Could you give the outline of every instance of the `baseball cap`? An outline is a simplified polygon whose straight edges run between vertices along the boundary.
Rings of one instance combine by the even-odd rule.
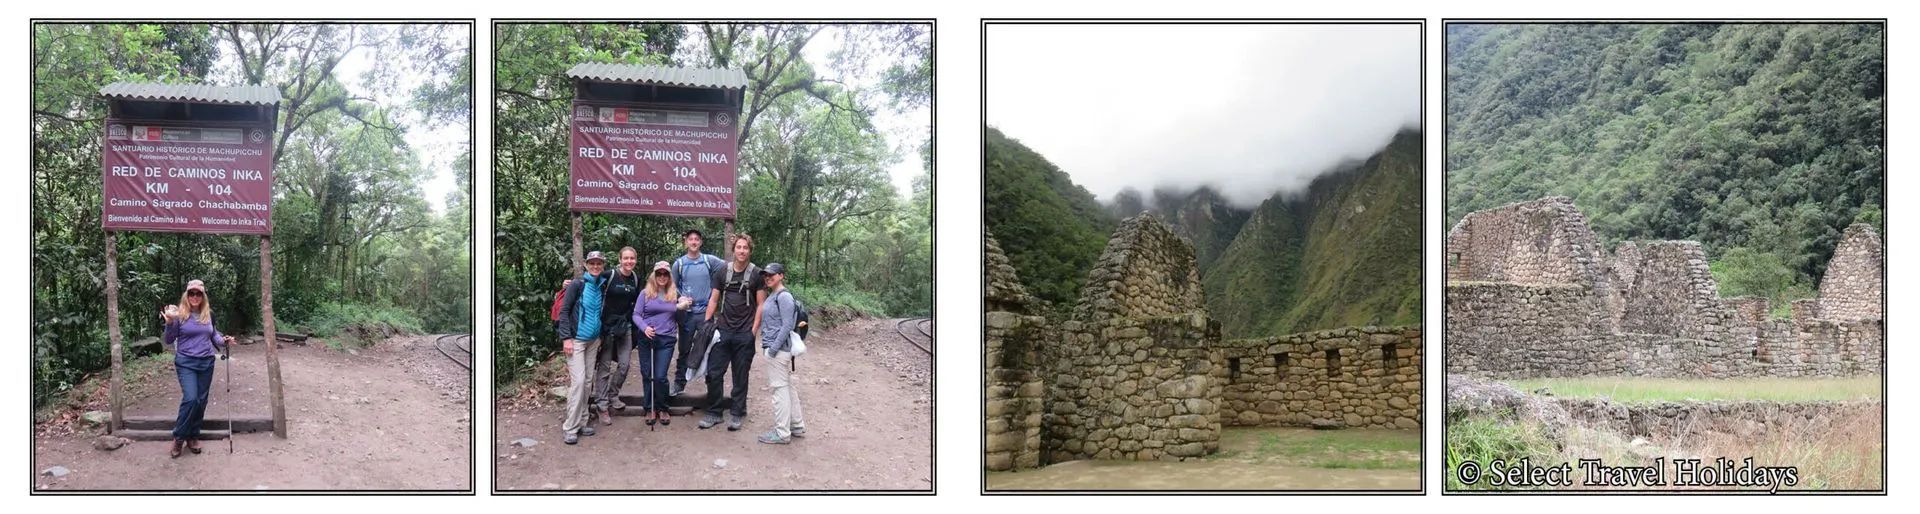
[[[587,262],[597,261],[605,262],[605,259],[601,251],[589,251],[584,260]]]

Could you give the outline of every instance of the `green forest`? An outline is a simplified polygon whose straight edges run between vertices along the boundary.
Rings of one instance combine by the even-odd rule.
[[[1446,36],[1447,226],[1469,212],[1552,195],[1572,197],[1608,247],[1626,240],[1701,240],[1725,296],[1770,296],[1783,313],[1789,299],[1810,297],[1845,226],[1860,221],[1884,230],[1885,130],[1885,30],[1881,24],[1795,24],[1448,25]]]
[[[35,405],[70,390],[89,375],[109,367],[109,341],[104,298],[106,236],[101,227],[101,133],[107,106],[99,88],[116,81],[273,86],[282,95],[274,150],[273,217],[274,310],[277,329],[333,337],[362,326],[383,326],[407,332],[470,332],[471,323],[470,147],[453,148],[459,156],[435,166],[402,136],[427,125],[467,127],[471,120],[471,52],[467,25],[239,24],[157,25],[35,24],[32,36],[32,320]],[[258,237],[124,232],[117,243],[122,334],[128,342],[159,335],[158,309],[177,300],[188,280],[205,280],[220,329],[233,334],[260,330],[260,247]],[[457,183],[437,213],[419,184],[441,171],[453,174]],[[347,76],[340,64],[352,53],[374,64],[356,76]]]
[[[1071,308],[1086,278],[1121,218],[1113,215],[1088,192],[1042,156],[990,126],[985,139],[985,201],[983,206],[987,229],[1005,251],[1029,293],[1059,309]]]
[[[564,71],[582,62],[671,65],[741,69],[748,78],[741,118],[737,228],[754,238],[753,262],[781,262],[790,268],[789,285],[815,316],[930,316],[933,308],[932,137],[892,147],[877,117],[931,107],[933,60],[930,24],[699,24],[507,24],[498,26],[495,74],[495,257],[495,383],[508,384],[559,350],[548,315],[553,296],[572,269],[567,175],[568,111],[574,88]],[[680,233],[692,228],[707,234],[703,252],[722,255],[722,219],[586,213],[581,224],[585,249],[609,251],[632,245],[648,263],[681,254]],[[897,193],[888,170],[899,162],[919,164],[910,194]]]
[[[1157,188],[1147,195],[1134,188],[1123,189],[1104,205],[1043,156],[990,126],[986,135],[986,225],[1007,256],[1029,292],[1048,304],[1042,308],[1062,313],[1071,308],[1118,221],[1150,211],[1194,245],[1207,309],[1227,337],[1263,337],[1346,326],[1416,324],[1421,322],[1420,279],[1422,143],[1420,132],[1404,131],[1365,161],[1344,164],[1313,180],[1305,191],[1275,193],[1253,209],[1232,206],[1209,185],[1193,189]]]

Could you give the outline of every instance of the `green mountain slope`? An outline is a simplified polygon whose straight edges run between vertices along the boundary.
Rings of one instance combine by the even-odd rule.
[[[1212,188],[1204,186],[1189,192],[1179,192],[1171,190],[1155,190],[1152,210],[1161,215],[1177,234],[1187,238],[1195,246],[1197,263],[1202,274],[1207,273],[1220,256],[1232,242],[1252,215],[1251,211],[1234,208]]]
[[[1415,324],[1420,322],[1421,197],[1421,134],[1404,131],[1379,153],[1359,165],[1315,179],[1304,194],[1277,195],[1260,205],[1202,279],[1210,314],[1220,321],[1227,337],[1257,337],[1355,325]]]
[[[1447,30],[1447,227],[1471,211],[1553,195],[1572,197],[1607,244],[1628,239],[1686,239],[1702,241],[1714,261],[1734,252],[1774,255],[1804,288],[1818,277],[1845,227],[1856,220],[1883,227],[1885,137],[1885,30],[1876,24],[1620,24],[1612,25],[1450,25]]]
[[[985,223],[1008,256],[1029,293],[1060,308],[1072,306],[1083,282],[1117,223],[1093,195],[1071,181],[1070,177],[1037,153],[990,127],[985,142]]]

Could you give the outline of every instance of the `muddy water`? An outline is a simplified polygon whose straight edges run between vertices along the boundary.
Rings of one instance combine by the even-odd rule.
[[[1419,435],[1418,431],[1356,430],[1325,432],[1291,428],[1247,428],[1223,430],[1220,452],[1205,459],[1181,462],[1163,461],[1106,461],[1084,460],[1059,463],[1038,469],[987,473],[987,489],[996,491],[1017,490],[1355,490],[1419,490]],[[1352,469],[1334,462],[1370,462],[1388,469]]]

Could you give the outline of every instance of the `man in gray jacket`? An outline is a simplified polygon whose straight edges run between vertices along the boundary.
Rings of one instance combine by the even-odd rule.
[[[763,276],[769,292],[761,311],[759,340],[764,353],[769,358],[768,381],[774,405],[774,427],[758,438],[759,442],[769,444],[789,444],[792,437],[804,437],[805,431],[799,395],[792,382],[794,359],[790,346],[790,334],[795,331],[798,314],[794,297],[784,286],[785,270],[782,263],[771,263],[764,269]]]

